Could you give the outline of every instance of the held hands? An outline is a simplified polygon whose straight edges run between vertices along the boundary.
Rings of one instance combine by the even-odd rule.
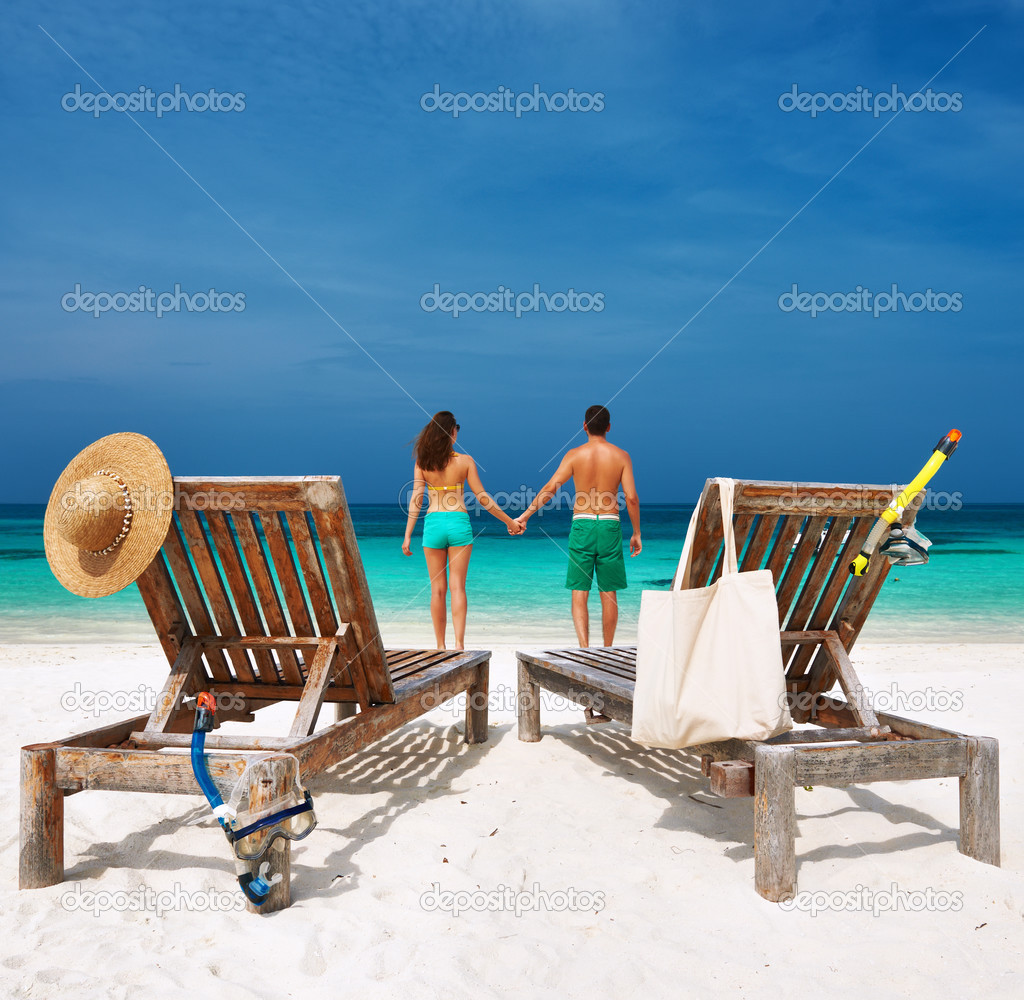
[[[525,529],[525,525],[523,524],[518,520],[510,520],[507,525],[507,529],[510,536],[516,536],[522,534]]]
[[[631,557],[634,557],[642,552],[642,545],[641,538],[639,533],[635,533],[631,536],[630,543],[630,551]]]
[[[527,526],[528,518],[525,513],[516,518],[514,522],[519,528],[519,533],[525,532]]]

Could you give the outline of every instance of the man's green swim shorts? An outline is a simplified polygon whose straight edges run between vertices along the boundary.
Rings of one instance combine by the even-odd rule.
[[[598,589],[603,592],[618,591],[627,587],[623,555],[623,540],[620,522],[618,516],[575,515],[571,526],[568,545],[569,561],[565,588],[572,590],[589,591],[596,571]]]

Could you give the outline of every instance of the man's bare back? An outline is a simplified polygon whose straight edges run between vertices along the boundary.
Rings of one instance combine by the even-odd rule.
[[[573,478],[575,490],[574,513],[586,512],[604,514],[618,512],[618,488],[625,478],[629,479],[632,487],[632,468],[629,453],[600,437],[592,437],[587,443],[569,451],[562,462]]]

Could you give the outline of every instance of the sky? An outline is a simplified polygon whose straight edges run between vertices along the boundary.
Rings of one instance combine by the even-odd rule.
[[[350,502],[392,502],[411,475],[410,441],[434,411],[450,408],[491,492],[541,486],[564,449],[577,443],[586,406],[609,404],[612,440],[632,452],[641,501],[694,502],[707,476],[828,482],[908,482],[950,427],[963,430],[961,448],[932,484],[972,502],[1024,501],[1021,437],[1022,46],[1022,2],[832,3],[547,2],[161,3],[84,2],[3,5],[0,290],[0,502],[44,502],[61,470],[79,450],[102,435],[131,429],[155,439],[176,475],[341,474]],[[169,110],[97,111],[94,96],[140,93]],[[522,311],[432,308],[434,287],[452,303],[522,303]],[[508,92],[524,110],[448,110]],[[888,111],[892,87],[925,107]],[[178,288],[195,308],[156,312]],[[563,111],[530,108],[535,86]],[[117,307],[141,288],[136,311]],[[211,92],[228,110],[203,110]],[[221,310],[202,309],[212,288]]]

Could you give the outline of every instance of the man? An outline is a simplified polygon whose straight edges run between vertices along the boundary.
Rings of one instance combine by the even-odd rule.
[[[642,549],[639,520],[639,505],[630,455],[605,439],[610,427],[610,415],[606,406],[594,405],[586,410],[584,425],[588,442],[567,452],[552,477],[517,521],[525,531],[528,519],[547,502],[570,477],[574,480],[575,492],[573,520],[569,540],[569,563],[565,588],[572,590],[572,616],[580,647],[589,646],[588,598],[595,570],[601,599],[603,639],[606,646],[613,645],[618,615],[617,591],[627,587],[623,557],[618,494],[621,485],[633,531],[630,541],[631,556],[636,556]]]

